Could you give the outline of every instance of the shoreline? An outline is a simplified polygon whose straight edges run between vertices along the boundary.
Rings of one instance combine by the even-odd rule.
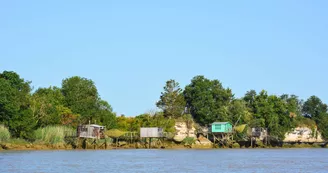
[[[73,150],[80,151],[88,151],[92,150],[95,151],[100,150],[98,151],[111,150],[218,150],[241,149],[249,149],[253,150],[266,149],[313,149],[318,148],[327,149],[327,147],[322,147],[318,145],[299,144],[293,145],[285,145],[281,147],[274,147],[270,146],[266,147],[253,147],[255,148],[247,147],[231,148],[227,147],[223,148],[215,147],[203,147],[197,146],[189,147],[182,145],[175,145],[164,147],[155,147],[149,148],[143,147],[127,146],[121,147],[107,146],[107,148],[101,147],[96,148],[90,147],[89,147],[85,149],[78,147],[80,148],[73,148],[72,146],[66,145],[44,145],[36,144],[38,145],[28,144],[0,144],[0,152],[7,151],[63,151],[70,150],[75,151]]]

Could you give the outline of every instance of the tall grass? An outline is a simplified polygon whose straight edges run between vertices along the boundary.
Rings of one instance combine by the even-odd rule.
[[[5,126],[0,124],[0,142],[4,142],[9,141],[11,136],[10,137],[10,132],[9,131]]]
[[[35,131],[35,137],[37,141],[46,144],[63,144],[64,142],[65,134],[70,134],[74,133],[75,130],[71,128],[64,126],[48,126],[44,128],[40,128]]]

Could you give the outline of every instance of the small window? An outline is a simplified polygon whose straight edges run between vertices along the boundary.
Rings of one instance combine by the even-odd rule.
[[[221,124],[216,124],[215,127],[216,130],[221,130]]]

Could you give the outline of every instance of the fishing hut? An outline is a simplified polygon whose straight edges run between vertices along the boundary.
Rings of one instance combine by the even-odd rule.
[[[268,132],[267,128],[259,127],[254,127],[252,128],[251,129],[251,146],[253,147],[254,143],[255,145],[257,141],[262,141],[264,145],[265,142],[267,146],[268,140]]]
[[[88,125],[79,125],[77,129],[77,134],[78,138],[84,138],[95,139],[99,139],[104,138],[104,136],[105,126],[102,126],[94,124],[90,124]]]
[[[210,127],[209,131],[212,133],[213,137],[214,144],[217,140],[220,144],[225,145],[231,140],[232,140],[233,136],[232,135],[233,131],[232,124],[229,122],[215,122],[211,124]]]
[[[97,142],[100,139],[105,139],[105,149],[107,145],[104,132],[105,132],[105,126],[101,126],[96,124],[90,124],[86,125],[79,125],[77,128],[77,136],[79,139],[83,139],[83,144],[81,145],[85,146],[82,148],[86,148],[88,138],[89,139],[91,140],[93,145],[94,145],[94,148],[96,148]]]
[[[140,137],[145,139],[145,140],[149,139],[149,148],[151,148],[151,142],[152,138],[164,138],[164,135],[163,128],[155,127],[141,127],[140,130]]]

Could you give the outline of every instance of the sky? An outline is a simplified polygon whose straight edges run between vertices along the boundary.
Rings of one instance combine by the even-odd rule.
[[[32,82],[34,89],[41,87],[60,86],[63,79],[74,76],[81,76],[94,81],[102,98],[110,103],[116,113],[133,116],[157,109],[156,105],[166,81],[172,78],[179,82],[182,88],[189,84],[192,78],[197,75],[203,75],[207,78],[220,80],[224,87],[231,88],[236,97],[241,97],[252,88],[258,92],[264,89],[270,94],[294,94],[305,100],[313,94],[319,97],[328,104],[328,67],[328,1],[322,0],[278,0],[218,1],[168,0],[162,1],[126,0],[112,1],[108,0],[90,1],[82,0],[30,1],[2,0],[0,4],[0,71],[15,71],[23,78]]]

